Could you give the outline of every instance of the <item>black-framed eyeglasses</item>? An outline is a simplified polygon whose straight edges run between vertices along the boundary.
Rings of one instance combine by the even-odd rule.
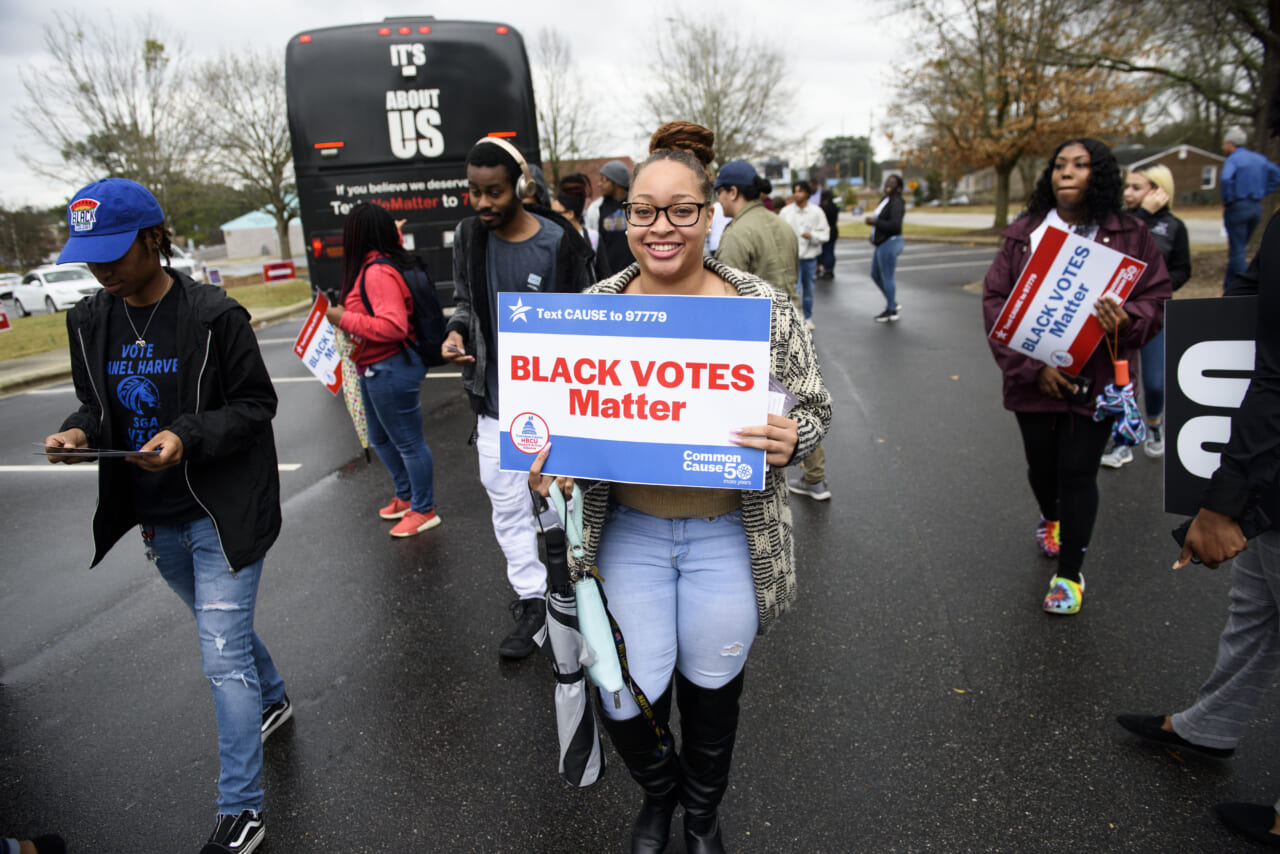
[[[664,206],[658,206],[647,203],[626,203],[622,205],[628,224],[640,227],[646,227],[654,224],[659,214],[665,213],[672,226],[680,227],[693,225],[699,220],[702,209],[710,204],[703,202],[680,202]]]

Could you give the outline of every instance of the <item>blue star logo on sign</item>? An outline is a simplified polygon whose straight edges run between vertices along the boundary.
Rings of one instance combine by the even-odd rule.
[[[522,299],[518,299],[516,303],[508,306],[511,312],[511,319],[513,322],[517,320],[523,321],[527,323],[527,314],[531,307],[523,305]]]

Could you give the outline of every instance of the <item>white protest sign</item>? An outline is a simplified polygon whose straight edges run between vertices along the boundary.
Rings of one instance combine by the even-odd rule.
[[[499,398],[502,435],[499,466],[506,471],[528,471],[535,455],[550,441],[553,447],[543,471],[553,474],[621,482],[763,490],[765,452],[733,445],[730,430],[766,423],[769,403],[769,344],[771,302],[768,298],[518,293],[502,292],[498,308]]]
[[[1094,303],[1104,294],[1113,294],[1122,304],[1146,268],[1146,263],[1076,234],[1049,226],[1045,232],[989,334],[991,340],[1050,365],[1069,371],[1080,368],[1091,356],[1104,334],[1093,312]]]
[[[320,292],[302,327],[294,346],[294,352],[314,375],[336,396],[342,388],[342,367],[341,358],[335,346],[335,329],[324,315],[330,304],[324,293]]]

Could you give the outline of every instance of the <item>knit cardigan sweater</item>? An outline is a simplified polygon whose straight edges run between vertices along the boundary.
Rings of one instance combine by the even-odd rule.
[[[823,382],[812,342],[801,316],[786,295],[764,280],[727,266],[711,257],[704,257],[704,267],[721,277],[742,296],[771,298],[770,371],[798,400],[788,416],[798,423],[798,439],[791,463],[804,459],[818,446],[830,426],[832,402]],[[792,516],[785,481],[785,468],[769,466],[764,491],[741,491],[741,513],[749,550],[761,635],[793,603],[797,592]],[[583,555],[572,562],[576,572],[594,568],[610,499],[608,482],[583,483]],[[635,263],[622,272],[591,287],[587,293],[618,294],[640,274]]]

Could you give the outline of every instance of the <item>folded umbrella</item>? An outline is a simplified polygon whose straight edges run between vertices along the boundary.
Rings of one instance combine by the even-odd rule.
[[[596,721],[591,705],[585,667],[594,663],[596,657],[579,630],[576,599],[567,564],[565,533],[560,527],[545,530],[545,540],[549,588],[548,592],[546,629],[556,678],[555,703],[559,749],[559,772],[566,781],[575,787],[586,787],[595,782],[604,771],[605,761]]]
[[[1095,422],[1101,422],[1110,417],[1115,419],[1113,430],[1113,440],[1116,446],[1136,446],[1146,437],[1146,425],[1137,402],[1133,384],[1129,381],[1128,364],[1125,359],[1115,362],[1116,372],[1116,381],[1107,385],[1102,393],[1096,396],[1093,418]]]

